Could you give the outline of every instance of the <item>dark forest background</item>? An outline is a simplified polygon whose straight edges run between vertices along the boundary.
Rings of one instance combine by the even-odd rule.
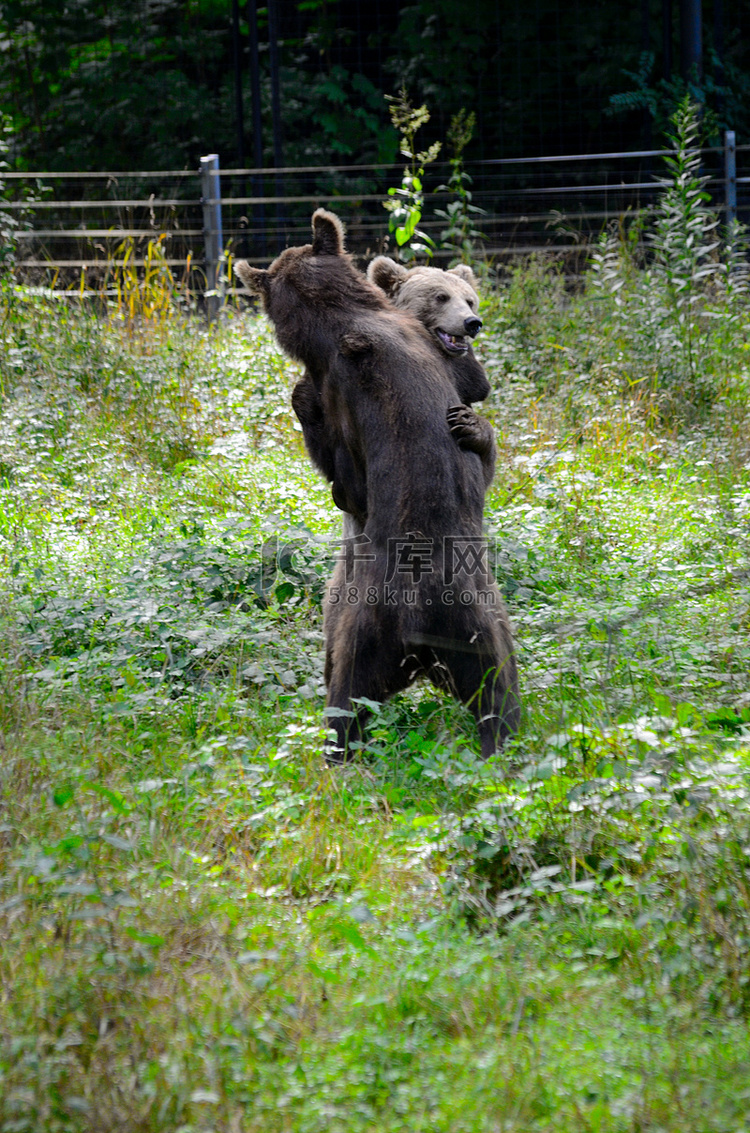
[[[255,56],[259,67],[263,165],[390,162],[397,156],[397,142],[384,97],[404,84],[413,100],[426,101],[433,115],[424,139],[443,138],[452,115],[462,106],[476,111],[477,128],[468,159],[648,148],[658,140],[660,125],[687,78],[707,107],[709,133],[729,125],[746,141],[750,100],[750,42],[744,35],[750,0],[705,0],[702,6],[702,60],[685,61],[684,3],[661,0],[483,0],[422,0],[399,7],[376,0],[305,0],[276,4],[280,106],[274,147],[269,8],[224,0],[6,0],[0,7],[0,99],[12,132],[11,158],[18,169],[193,169],[202,153],[219,152],[223,166],[252,165],[258,157],[253,129],[251,62]],[[241,79],[241,111],[237,102],[237,78]],[[252,31],[257,31],[257,52],[252,52]]]

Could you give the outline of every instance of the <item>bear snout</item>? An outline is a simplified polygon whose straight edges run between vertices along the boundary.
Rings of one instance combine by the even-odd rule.
[[[483,324],[481,319],[476,316],[472,316],[464,319],[464,327],[467,334],[472,338],[476,337]]]

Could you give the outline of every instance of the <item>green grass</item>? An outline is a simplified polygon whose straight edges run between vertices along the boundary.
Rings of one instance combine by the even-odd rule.
[[[495,387],[486,408],[499,436],[499,468],[487,502],[487,525],[519,646],[524,707],[522,733],[505,752],[482,765],[467,712],[423,686],[376,712],[367,750],[352,767],[328,769],[323,758],[321,595],[341,519],[306,457],[288,399],[296,370],[280,355],[265,320],[234,314],[213,331],[176,316],[152,328],[5,294],[0,390],[0,1131],[340,1131],[738,1131],[750,1127],[750,610],[747,319],[706,325],[700,355],[713,400],[692,396],[672,338],[668,375],[644,337],[642,281],[631,282],[631,334],[615,301],[595,288],[571,299],[554,271],[534,263],[485,300],[486,327],[477,345]]]

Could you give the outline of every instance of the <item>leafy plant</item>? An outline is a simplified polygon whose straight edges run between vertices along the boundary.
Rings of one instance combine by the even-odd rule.
[[[662,286],[669,318],[681,346],[689,382],[694,385],[696,378],[696,337],[698,333],[697,308],[703,299],[708,281],[716,276],[717,264],[714,255],[719,244],[716,234],[719,219],[709,206],[710,197],[705,188],[708,178],[700,174],[701,155],[699,146],[700,128],[697,105],[686,95],[670,119],[674,132],[668,135],[675,152],[664,157],[671,176],[660,181],[663,188],[656,211],[654,230],[648,237],[654,253],[653,274]]]
[[[750,244],[747,227],[735,218],[726,229],[722,247],[722,265],[724,273],[726,291],[730,301],[736,308],[736,301],[747,294],[750,283]],[[740,317],[740,308],[735,309],[734,318]]]
[[[20,203],[26,202],[30,203],[38,200],[44,191],[39,181],[11,189],[3,174],[9,167],[7,159],[16,140],[12,119],[0,111],[0,286],[5,290],[4,300],[10,310],[14,293],[10,285],[16,264],[17,238],[20,229],[30,227],[31,211],[24,208],[7,209],[3,207],[3,203],[13,201],[16,206]]]
[[[424,191],[422,182],[425,166],[437,159],[442,143],[436,142],[423,151],[416,151],[416,135],[419,129],[429,121],[430,115],[425,105],[414,109],[406,91],[403,87],[397,96],[386,96],[390,104],[391,121],[401,136],[400,153],[407,158],[408,163],[404,170],[401,186],[388,188],[389,200],[382,202],[389,213],[389,231],[396,241],[399,259],[408,263],[423,254],[428,260],[432,257],[435,245],[431,237],[417,227],[422,219],[424,203]]]
[[[600,236],[589,261],[589,285],[601,304],[598,327],[617,342],[629,360],[620,379],[669,418],[684,420],[690,415],[701,416],[738,390],[737,370],[724,366],[725,349],[738,319],[742,320],[748,273],[747,242],[742,226],[734,224],[721,233],[717,214],[712,207],[701,165],[699,142],[701,126],[697,105],[685,97],[673,115],[669,140],[672,148],[665,156],[669,176],[660,178],[661,193],[654,207],[609,226]]]
[[[448,192],[455,198],[442,209],[436,209],[434,213],[448,224],[441,234],[441,245],[453,251],[455,258],[451,263],[475,264],[483,235],[475,225],[478,219],[485,211],[473,204],[471,191],[472,177],[464,170],[463,151],[472,139],[477,118],[473,111],[468,114],[463,107],[452,119],[446,138],[454,156],[450,158],[451,174],[447,184],[439,186],[436,192]]]
[[[0,209],[0,278],[5,277],[13,268],[15,257],[15,244],[14,235],[18,225],[18,217],[10,212]],[[2,176],[2,171],[9,167],[4,159],[9,149],[11,129],[10,121],[3,114],[0,118],[0,199],[4,198],[6,193],[6,183]]]
[[[658,134],[663,135],[669,131],[676,110],[686,99],[701,107],[702,124],[705,136],[716,141],[722,129],[728,128],[740,130],[747,124],[747,96],[750,89],[750,78],[733,62],[731,50],[725,50],[721,59],[713,48],[708,50],[708,65],[700,77],[694,70],[687,78],[681,75],[655,79],[655,54],[651,51],[641,52],[636,71],[625,70],[621,73],[632,82],[632,89],[611,94],[604,113],[608,115],[620,115],[639,110],[647,112]]]

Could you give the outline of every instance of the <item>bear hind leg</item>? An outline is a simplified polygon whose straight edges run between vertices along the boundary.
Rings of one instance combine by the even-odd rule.
[[[482,758],[486,759],[497,751],[518,729],[520,721],[520,702],[515,658],[511,652],[500,662],[497,657],[485,653],[469,654],[456,652],[440,658],[439,664],[433,667],[430,675],[433,682],[449,691],[469,707],[477,722]]]
[[[485,673],[479,690],[468,704],[476,719],[480,738],[482,758],[486,759],[503,746],[506,740],[510,738],[517,732],[520,722],[520,704],[514,658],[509,656],[501,669],[490,669]],[[507,666],[512,670],[512,674],[504,671]]]
[[[356,627],[351,645],[340,623],[336,634],[327,653],[327,671],[328,685],[326,709],[339,710],[328,717],[328,726],[335,732],[335,738],[326,745],[326,757],[329,762],[340,763],[352,758],[350,744],[354,741],[362,741],[365,736],[364,726],[370,713],[365,705],[352,703],[360,698],[381,702],[410,685],[416,674],[416,666],[409,663],[414,658],[404,658],[403,650],[389,643],[388,635],[374,625]]]

